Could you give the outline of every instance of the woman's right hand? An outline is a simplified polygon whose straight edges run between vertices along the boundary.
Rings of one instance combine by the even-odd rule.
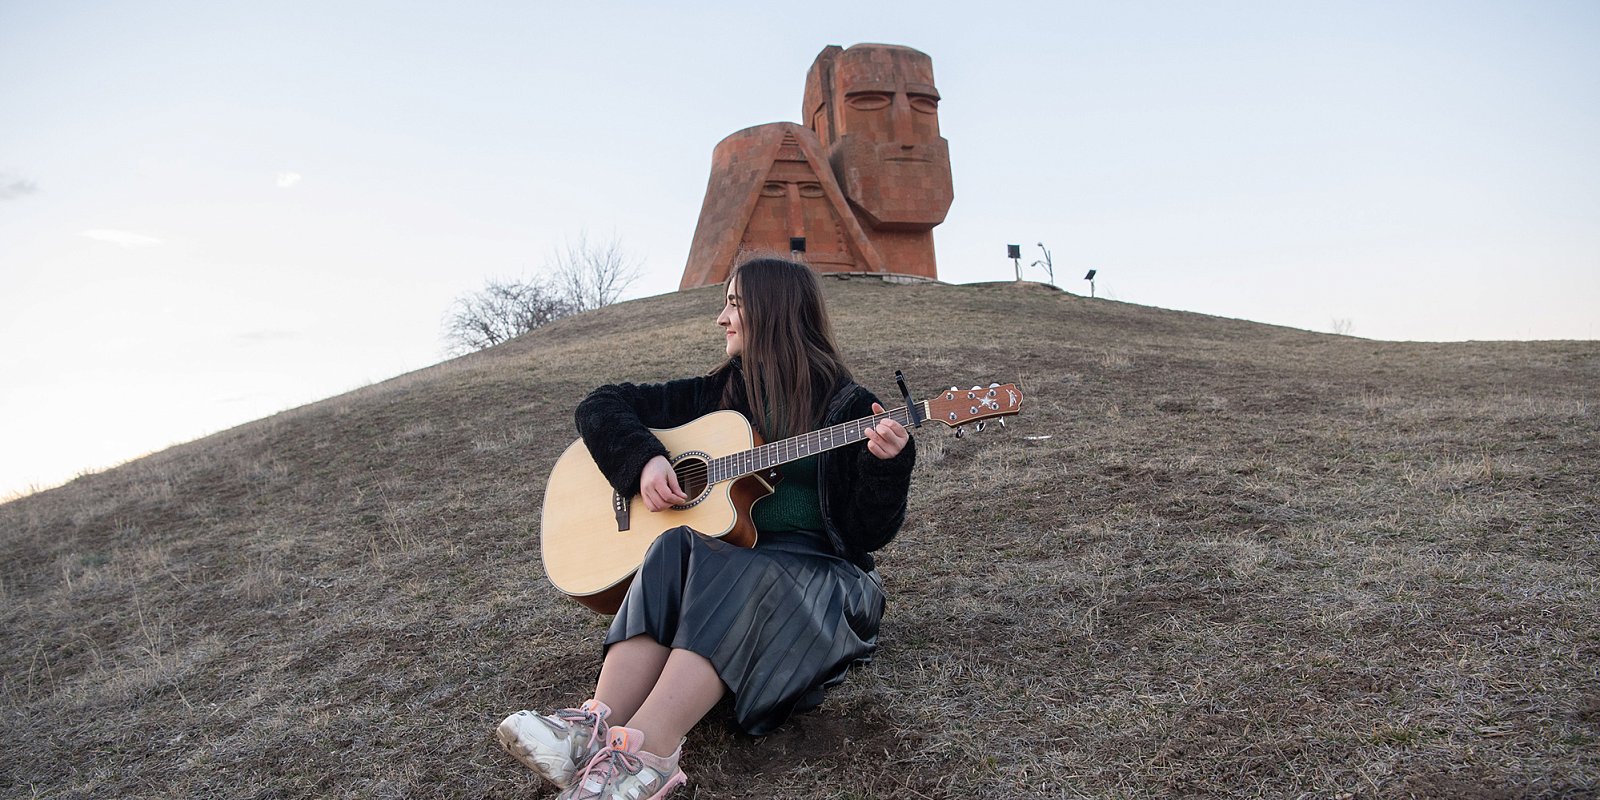
[[[648,509],[653,512],[665,510],[673,506],[687,502],[688,497],[682,493],[675,473],[666,457],[658,455],[647,462],[641,473],[640,484],[640,493]]]

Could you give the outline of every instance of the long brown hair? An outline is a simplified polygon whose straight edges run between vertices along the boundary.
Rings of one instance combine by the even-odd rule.
[[[743,382],[730,381],[723,401],[731,406],[743,398],[753,417],[751,421],[769,442],[801,434],[817,428],[826,410],[825,406],[838,383],[852,378],[837,349],[817,276],[804,264],[776,258],[759,258],[741,263],[732,270],[724,289],[736,287],[741,320]]]

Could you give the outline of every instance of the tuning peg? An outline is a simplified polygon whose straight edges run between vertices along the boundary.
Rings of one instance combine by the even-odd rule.
[[[964,437],[965,426],[957,426],[955,432],[955,439],[960,439]]]
[[[991,382],[991,383],[988,388],[997,388],[1001,385],[996,382]]]
[[[997,419],[998,424],[999,422],[1000,427],[1004,429],[1006,426],[1006,421],[1004,417],[1001,417]]]
[[[975,425],[976,432],[982,433],[986,429],[987,421],[985,420],[979,420]]]

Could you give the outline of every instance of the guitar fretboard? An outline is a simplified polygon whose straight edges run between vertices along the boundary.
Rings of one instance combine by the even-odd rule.
[[[781,464],[805,458],[818,453],[861,441],[865,438],[863,430],[874,426],[883,419],[892,419],[909,428],[912,424],[909,408],[903,406],[882,413],[844,423],[709,460],[709,483],[715,483],[734,479],[764,471]],[[928,412],[927,401],[915,403],[921,418],[926,419]]]

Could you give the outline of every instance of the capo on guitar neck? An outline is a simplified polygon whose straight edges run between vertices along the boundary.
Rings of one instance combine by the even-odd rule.
[[[924,419],[913,400],[901,370],[895,370],[895,376],[896,382],[901,392],[913,427],[920,428]]]

